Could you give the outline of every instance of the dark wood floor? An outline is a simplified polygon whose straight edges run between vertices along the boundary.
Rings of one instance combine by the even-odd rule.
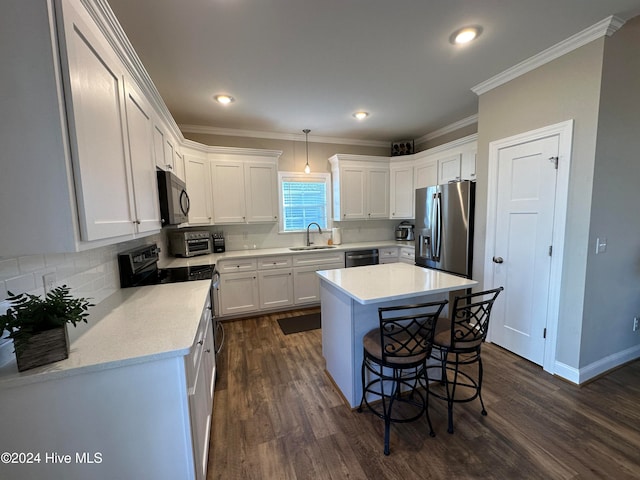
[[[382,452],[383,422],[372,414],[350,411],[325,373],[321,347],[321,330],[285,335],[280,330],[275,315],[225,323],[226,339],[219,361],[209,461],[208,479],[593,479],[623,479],[640,478],[640,361],[634,362],[582,387],[577,387],[543,372],[541,368],[488,343],[483,348],[485,376],[483,394],[489,415],[482,418],[478,402],[455,405],[455,434],[446,433],[446,409],[441,401],[432,398],[430,413],[437,435],[430,438],[425,420],[391,426],[391,456],[385,457]]]

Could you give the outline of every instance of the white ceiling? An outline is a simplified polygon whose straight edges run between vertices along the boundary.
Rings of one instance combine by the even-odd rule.
[[[626,21],[640,12],[640,0],[220,0],[108,0],[118,19],[178,124],[291,135],[311,128],[310,138],[317,136],[366,141],[390,141],[417,138],[477,113],[477,97],[470,88],[614,14]],[[484,32],[475,42],[462,48],[449,44],[450,33],[464,25],[482,25]],[[226,108],[213,102],[212,97],[219,93],[231,94],[237,100]],[[370,112],[370,118],[359,122],[350,115],[359,109]]]

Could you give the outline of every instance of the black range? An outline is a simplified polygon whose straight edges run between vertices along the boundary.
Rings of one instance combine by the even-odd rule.
[[[215,265],[205,265],[169,268],[158,268],[159,250],[156,244],[140,247],[118,254],[118,261],[120,277],[120,284],[122,288],[200,280],[212,279],[215,271]]]

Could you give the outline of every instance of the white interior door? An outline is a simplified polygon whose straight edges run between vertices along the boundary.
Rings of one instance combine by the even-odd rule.
[[[498,154],[498,171],[493,280],[493,285],[503,285],[506,290],[492,312],[492,341],[497,344],[535,363],[542,365],[544,359],[553,238],[554,214],[556,201],[557,163],[559,152],[559,135],[554,135],[499,149]]]

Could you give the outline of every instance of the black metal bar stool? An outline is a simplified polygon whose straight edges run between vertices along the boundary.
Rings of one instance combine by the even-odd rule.
[[[425,411],[431,436],[435,436],[428,411],[428,401],[429,391],[426,368],[426,362],[431,352],[436,322],[447,300],[442,301],[403,306],[379,308],[379,327],[370,331],[363,337],[364,356],[362,366],[362,375],[363,395],[358,411],[362,412],[363,404],[385,421],[384,445],[384,454],[389,455],[389,436],[391,423],[403,423],[417,420]],[[410,406],[396,415],[393,410],[396,403]],[[367,371],[371,380],[367,382]],[[424,387],[424,392],[419,388]]]
[[[481,347],[486,338],[488,330],[491,310],[496,299],[503,287],[462,296],[455,296],[450,318],[441,318],[438,323],[433,345],[432,358],[437,358],[440,362],[441,384],[445,385],[445,393],[432,392],[433,396],[447,401],[448,413],[448,432],[453,434],[453,404],[457,402],[470,402],[478,397],[482,406],[481,414],[486,417],[487,413],[481,395],[483,372],[481,356]],[[477,376],[473,376],[469,366],[477,364]]]

